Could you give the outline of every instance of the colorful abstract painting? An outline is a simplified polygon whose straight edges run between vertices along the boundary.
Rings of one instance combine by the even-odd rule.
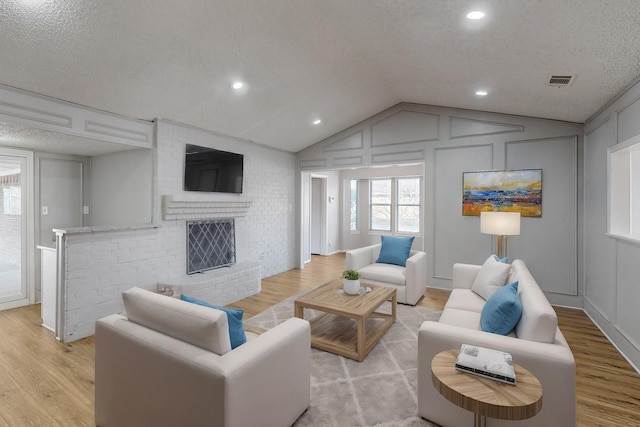
[[[534,217],[540,217],[542,212],[542,169],[532,169],[528,170],[491,171],[475,172],[463,172],[463,216],[479,216],[481,211],[521,212],[521,216]]]

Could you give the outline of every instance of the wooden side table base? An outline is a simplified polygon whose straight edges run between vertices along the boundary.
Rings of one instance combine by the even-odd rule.
[[[483,415],[475,413],[474,416],[474,427],[486,427],[486,417]]]

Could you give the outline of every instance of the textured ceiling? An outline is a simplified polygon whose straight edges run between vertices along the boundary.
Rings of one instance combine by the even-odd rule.
[[[402,101],[580,122],[585,121],[640,76],[640,1],[636,0],[403,0],[139,0],[117,1],[83,0],[1,0],[0,9],[0,83],[71,102],[139,119],[164,118],[296,152]],[[575,82],[569,87],[551,87],[546,84],[550,74],[576,74]],[[488,14],[483,21],[468,21],[463,15],[477,7]],[[247,86],[237,94],[229,87],[235,78],[247,81]],[[482,99],[473,92],[481,87],[490,93]],[[315,117],[323,119],[320,126],[310,124]]]

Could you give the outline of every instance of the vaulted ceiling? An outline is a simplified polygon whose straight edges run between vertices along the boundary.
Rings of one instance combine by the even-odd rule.
[[[139,119],[164,118],[260,143],[294,153],[402,101],[578,122],[584,122],[640,76],[640,3],[636,0],[271,0],[138,0],[116,1],[86,0],[3,0],[0,4],[0,83],[67,101]],[[550,75],[574,75],[571,85],[563,87],[548,85]],[[464,16],[472,10],[484,10],[486,18],[472,22]],[[233,90],[232,82],[244,81],[244,88]],[[476,96],[477,89],[487,91],[487,96]]]

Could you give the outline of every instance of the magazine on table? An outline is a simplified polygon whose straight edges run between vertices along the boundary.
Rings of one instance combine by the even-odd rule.
[[[456,360],[455,367],[457,370],[474,374],[510,384],[516,384],[516,378],[511,355],[509,353],[468,344],[462,344],[460,351]]]

